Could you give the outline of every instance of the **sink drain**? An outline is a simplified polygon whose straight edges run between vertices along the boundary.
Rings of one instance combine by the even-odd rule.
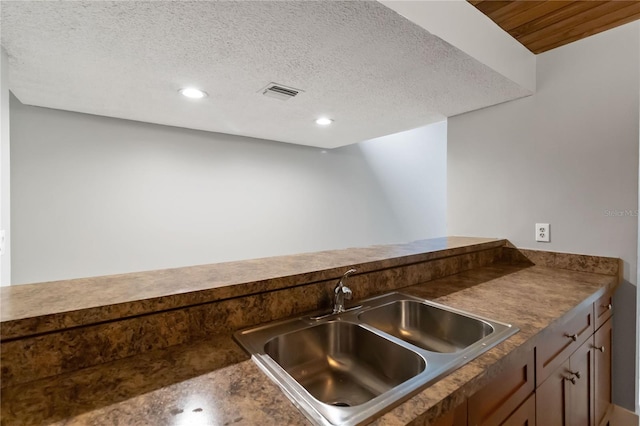
[[[352,405],[346,402],[335,402],[330,405],[332,405],[338,407],[349,407]]]

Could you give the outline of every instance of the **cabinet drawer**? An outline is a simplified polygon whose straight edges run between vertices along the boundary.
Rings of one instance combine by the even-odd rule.
[[[531,395],[534,390],[534,359],[533,352],[525,356],[512,366],[492,380],[489,384],[468,398],[468,413],[469,425],[473,426],[480,425],[501,425],[517,407]]]
[[[593,311],[593,305],[587,305],[581,309],[566,321],[548,328],[539,339],[539,343],[536,347],[536,385],[540,384],[579,347],[592,335],[594,330]]]
[[[613,296],[611,291],[603,296],[594,303],[595,323],[595,328],[596,330],[610,318],[613,312]]]

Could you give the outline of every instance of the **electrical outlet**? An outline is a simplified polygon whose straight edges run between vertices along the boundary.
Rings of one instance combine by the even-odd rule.
[[[535,226],[535,240],[539,242],[550,242],[550,225],[547,223],[536,223]]]

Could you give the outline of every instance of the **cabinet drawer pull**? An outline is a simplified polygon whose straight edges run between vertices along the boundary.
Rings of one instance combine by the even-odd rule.
[[[610,303],[606,305],[605,305],[600,306],[609,310],[613,309],[612,308],[612,304]]]
[[[578,379],[582,378],[581,377],[581,375],[580,371],[575,371],[577,372],[568,371],[571,372],[569,373],[573,375]]]
[[[605,352],[605,346],[599,346],[601,347],[594,346],[594,350],[595,349],[603,353]]]
[[[571,377],[563,376],[563,379],[567,381],[570,381],[574,386],[576,383],[576,379],[575,377]]]
[[[574,342],[577,341],[578,335],[576,334],[568,335],[570,334],[565,334],[565,337],[567,337],[573,340]]]

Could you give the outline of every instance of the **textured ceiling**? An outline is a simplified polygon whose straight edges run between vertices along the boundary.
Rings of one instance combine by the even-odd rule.
[[[635,20],[640,19],[640,1],[636,0],[627,1],[623,0],[596,1],[592,0],[565,1],[561,0],[533,1],[535,0],[519,1],[467,0],[474,6],[520,42],[532,52],[538,54]]]
[[[375,1],[281,1],[161,2],[125,1],[80,1],[58,2],[2,0],[1,41],[9,56],[11,91],[26,104],[176,126],[331,148],[417,127],[451,116],[525,96],[530,92]],[[258,91],[272,81],[305,91],[286,102],[263,96]],[[178,88],[197,85],[210,95],[196,102],[178,95]],[[334,125],[322,129],[313,122],[319,115],[334,118]]]

